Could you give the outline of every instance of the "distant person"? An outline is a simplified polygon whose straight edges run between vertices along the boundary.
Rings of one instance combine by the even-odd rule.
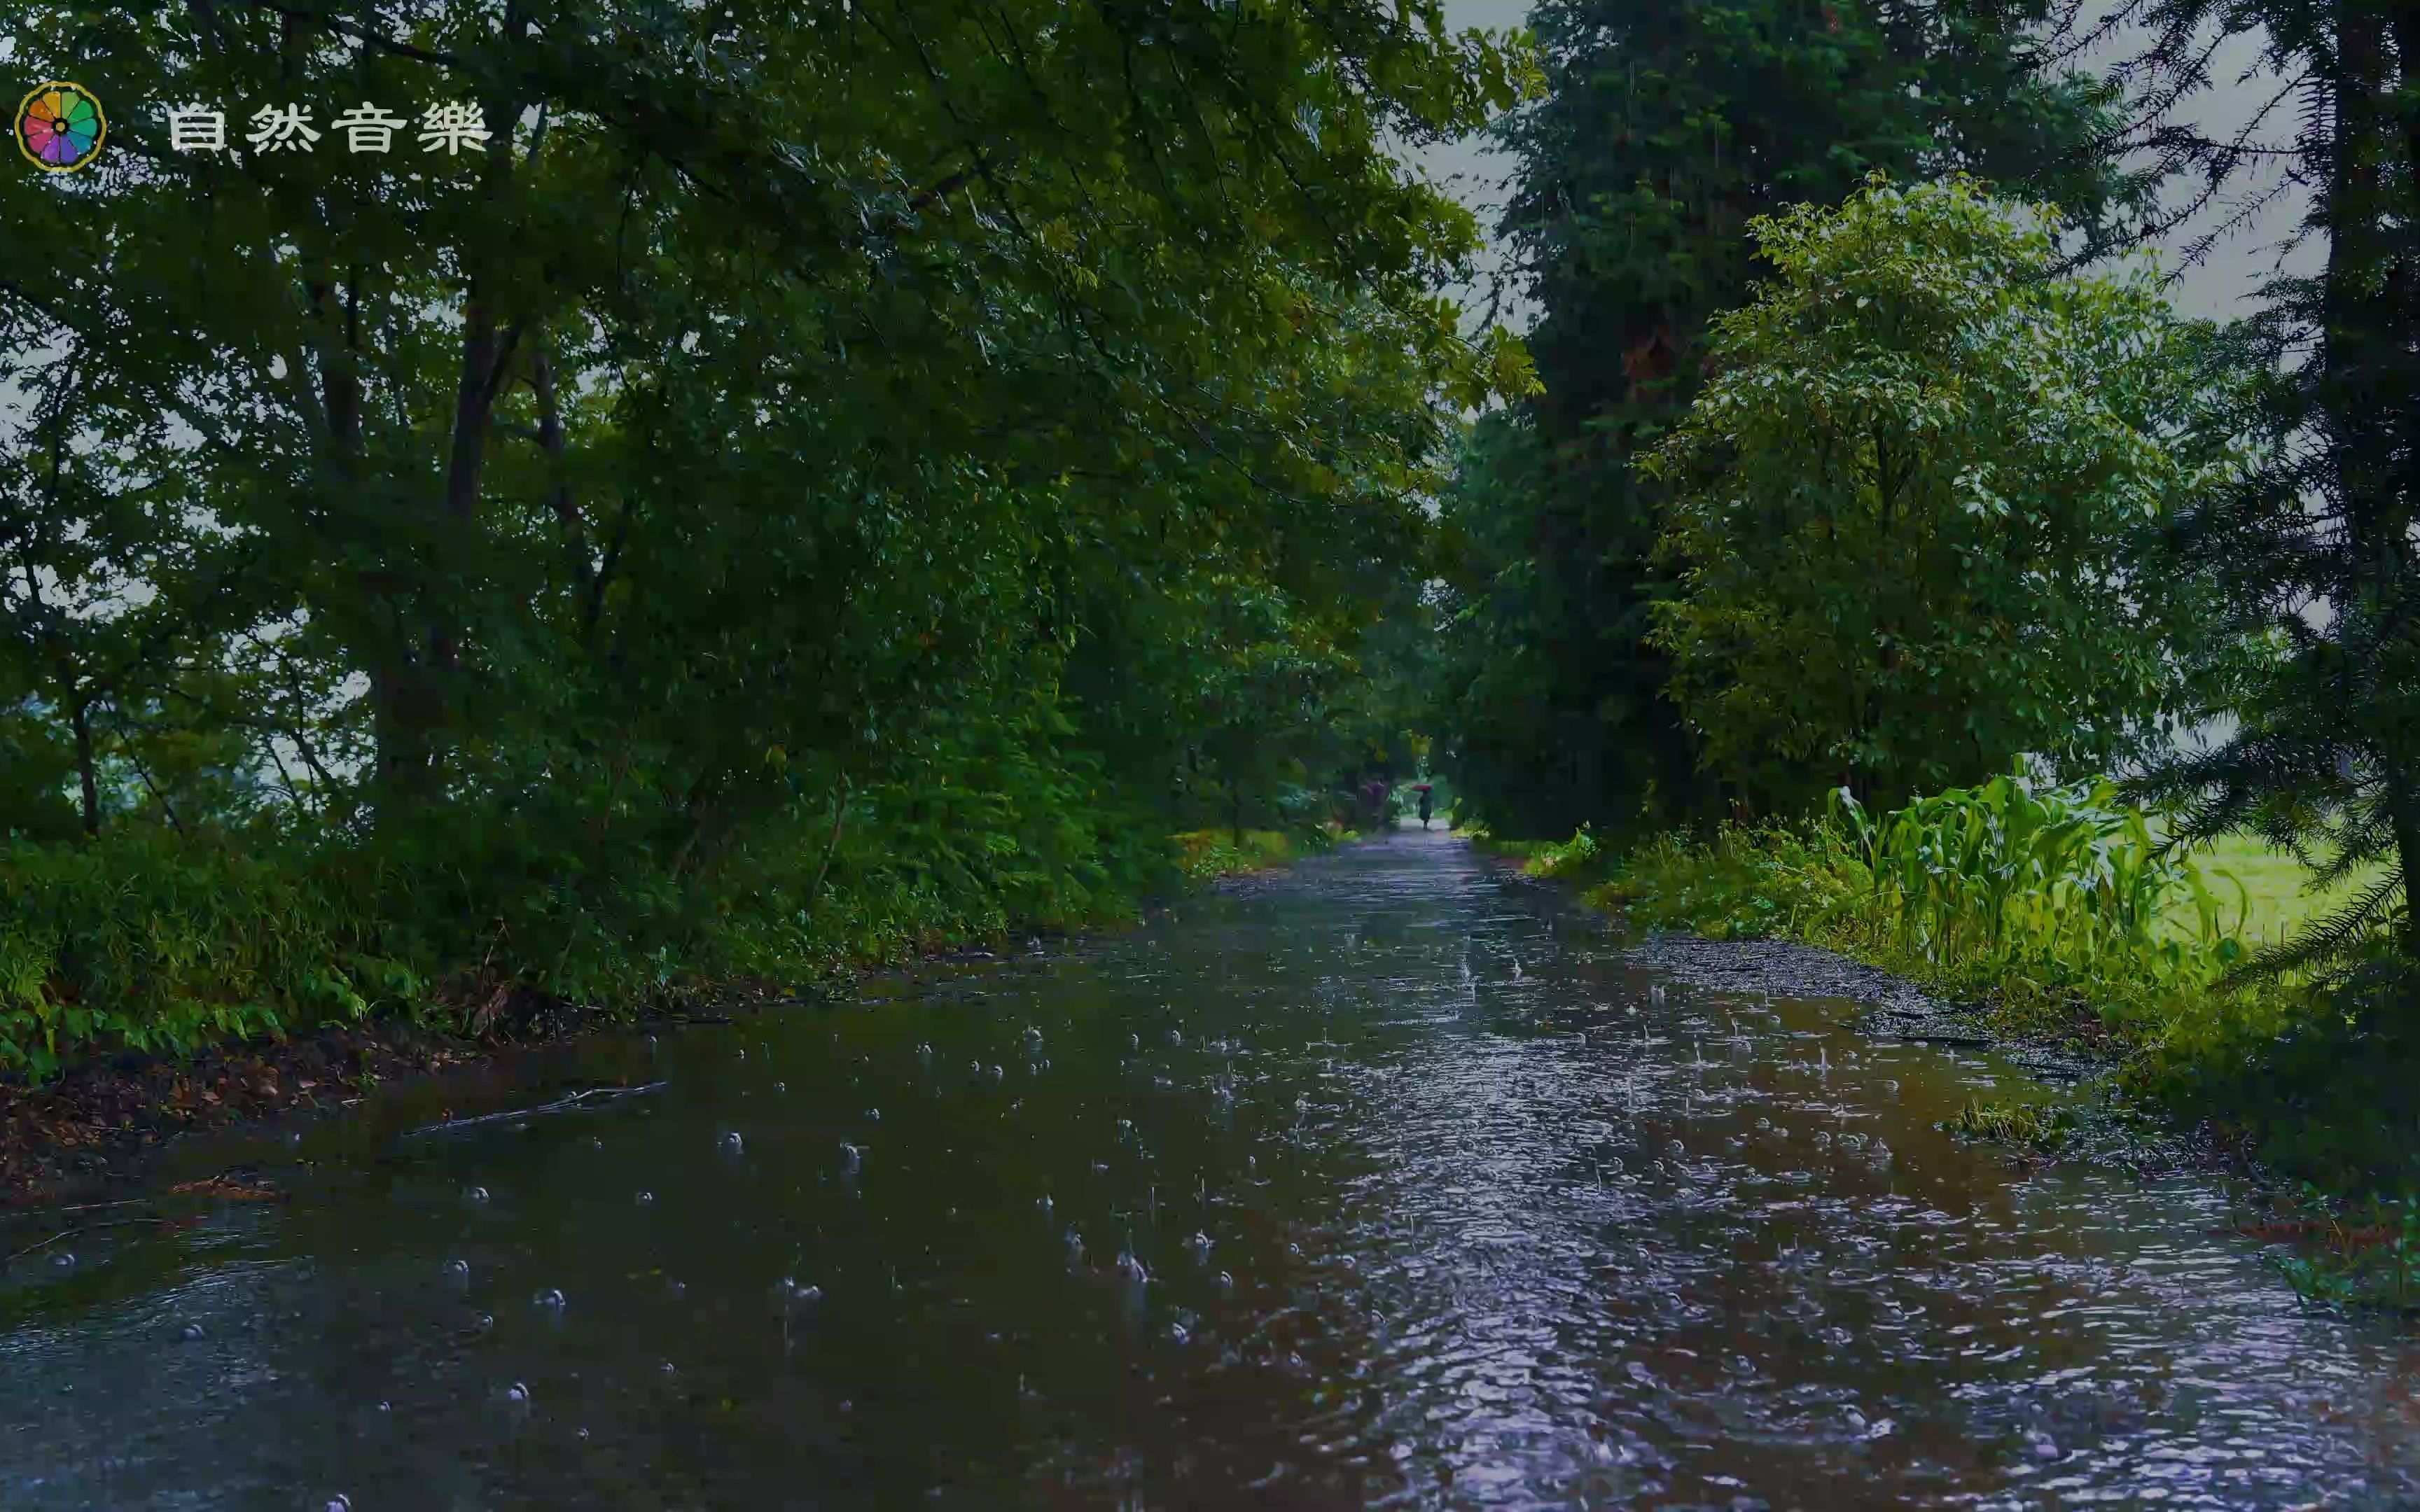
[[[1424,830],[1430,827],[1430,822],[1432,808],[1432,797],[1430,788],[1424,784],[1418,788],[1419,796],[1418,807],[1419,818]]]

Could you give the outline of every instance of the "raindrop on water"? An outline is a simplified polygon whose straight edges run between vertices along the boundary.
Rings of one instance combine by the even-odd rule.
[[[651,1205],[655,1200],[655,1196],[652,1191],[641,1190],[636,1195],[636,1202],[641,1205]]]
[[[559,1310],[565,1307],[566,1304],[564,1293],[558,1288],[550,1288],[542,1290],[534,1297],[534,1304],[543,1309]]]
[[[482,1186],[471,1186],[464,1194],[466,1200],[474,1204],[484,1204],[489,1200],[489,1195],[487,1189]]]
[[[470,1269],[466,1259],[455,1258],[446,1262],[442,1270],[449,1278],[458,1282],[467,1281],[470,1273]]]
[[[741,1134],[736,1131],[726,1131],[721,1134],[719,1142],[721,1149],[727,1154],[737,1154],[743,1151],[744,1144]]]
[[[514,1382],[506,1388],[504,1394],[506,1400],[519,1404],[526,1404],[531,1398],[530,1389],[523,1383]]]

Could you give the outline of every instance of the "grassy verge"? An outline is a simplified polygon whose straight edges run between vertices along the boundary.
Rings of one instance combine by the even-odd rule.
[[[2239,841],[2191,858],[2162,853],[2152,821],[2118,804],[2106,788],[2049,789],[2010,777],[1872,816],[1846,804],[1806,825],[1725,829],[1707,841],[1667,835],[1613,854],[1585,831],[1559,844],[1491,844],[1520,856],[1530,873],[1570,879],[1589,901],[1643,926],[1722,938],[1781,936],[1822,946],[1901,975],[1970,1010],[1993,1032],[2100,1057],[2126,1105],[2211,1133],[2304,1195],[2295,1231],[2312,1242],[2288,1266],[2308,1290],[2402,1304],[2416,1246],[2397,1250],[2420,1188],[2420,1057],[2404,995],[2240,977],[2251,952],[2327,906],[2329,898],[2305,895],[2290,862]],[[2046,1149],[2059,1132],[2010,1107],[1978,1106],[1955,1121],[1958,1133]]]
[[[1178,866],[1187,878],[1197,883],[1273,869],[1307,854],[1355,838],[1354,832],[1332,823],[1315,831],[1245,830],[1239,835],[1222,827],[1179,833],[1171,838],[1179,857]]]
[[[0,1086],[36,1087],[95,1057],[162,1057],[380,1020],[472,1039],[509,1030],[511,1018],[561,1004],[624,1019],[751,984],[808,989],[862,967],[1028,931],[1111,923],[1133,918],[1142,899],[1281,861],[1338,836],[1212,831],[1159,839],[1134,814],[1043,812],[993,804],[948,814],[930,791],[895,802],[875,795],[843,825],[829,812],[758,830],[697,864],[667,869],[646,844],[524,844],[503,826],[461,825],[458,850],[438,830],[368,845],[289,842],[274,837],[193,839],[136,829],[77,846],[0,839]]]

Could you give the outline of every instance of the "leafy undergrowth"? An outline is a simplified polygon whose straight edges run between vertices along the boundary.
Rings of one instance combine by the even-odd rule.
[[[1307,850],[1322,848],[1355,837],[1353,832],[1331,823],[1319,830],[1297,833],[1266,829],[1246,830],[1239,834],[1221,827],[1180,833],[1171,838],[1179,856],[1179,868],[1187,879],[1199,884],[1224,876],[1264,871],[1295,859]]]
[[[1905,977],[1946,999],[1968,1005],[1993,1032],[2101,1057],[2125,1104],[2208,1133],[2272,1174],[2349,1200],[2411,1203],[2420,1171],[2420,989],[2381,970],[2337,984],[2243,977],[2250,902],[2232,877],[2162,848],[2146,815],[2118,804],[2106,786],[2049,787],[2014,773],[1976,788],[1944,793],[1877,817],[1840,798],[1816,822],[1724,829],[1708,841],[1665,835],[1613,856],[1584,830],[1562,843],[1520,847],[1530,873],[1571,879],[1590,902],[1648,928],[1688,931],[1710,938],[1787,937],[1823,947]],[[2048,1133],[2013,1109],[1977,1106],[1954,1120],[1960,1133],[2040,1148]],[[2324,1243],[2297,1279],[2341,1273],[2361,1296],[2377,1293],[2378,1257],[2328,1251]]]
[[[659,844],[517,825],[509,814],[355,844],[246,836],[240,844],[133,829],[74,847],[0,840],[0,1084],[38,1086],[95,1057],[163,1057],[383,1019],[446,1035],[486,1037],[535,1011],[627,1018],[754,984],[810,989],[862,966],[1001,937],[1012,930],[1069,928],[1132,918],[1142,898],[1229,872],[1266,867],[1326,838],[1249,832],[1239,847],[1223,832],[1159,841],[1144,817],[1066,802],[1016,804],[1000,795],[938,785],[859,794],[845,825],[827,808],[760,827],[700,861],[667,867]]]
[[[2278,1218],[2240,1227],[2246,1235],[2286,1244],[2277,1263],[2300,1291],[2315,1300],[2381,1309],[2420,1318],[2420,1201],[2388,1202],[2372,1197],[2349,1203],[2307,1183]]]

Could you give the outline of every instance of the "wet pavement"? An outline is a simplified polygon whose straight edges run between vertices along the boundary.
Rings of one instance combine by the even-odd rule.
[[[1405,831],[1321,857],[1082,947],[879,979],[857,1004],[593,1043],[452,1099],[515,1113],[437,1127],[414,1102],[220,1155],[261,1161],[291,1198],[163,1225],[135,1208],[0,1263],[0,1508],[446,1508],[983,1507],[2420,1505],[2420,1338],[2304,1306],[2250,1242],[2226,1234],[2229,1194],[2210,1175],[2024,1169],[1931,1127],[1974,1096],[2055,1095],[1985,1053],[1859,1037],[1847,1002],[1784,999],[1676,981],[1554,890],[1526,885],[1441,832]]]

